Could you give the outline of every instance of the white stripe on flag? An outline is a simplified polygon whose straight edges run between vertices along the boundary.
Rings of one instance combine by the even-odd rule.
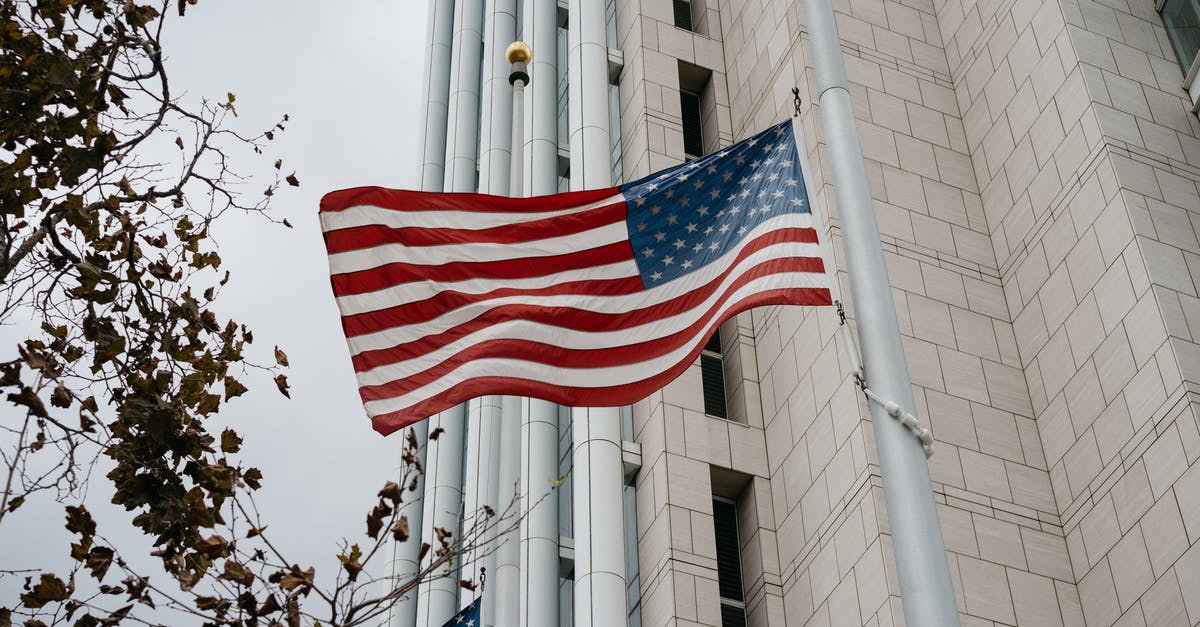
[[[524,289],[536,289],[562,283],[590,279],[607,279],[637,276],[638,272],[635,262],[631,261],[546,275],[547,283],[537,279],[499,281],[488,279],[474,279],[457,282],[426,281],[407,283],[371,293],[338,297],[337,302],[343,317],[427,299],[443,291],[454,291],[472,295],[485,294],[500,287],[516,287]],[[734,250],[678,280],[651,287],[643,292],[636,294],[592,297],[585,295],[573,296],[572,306],[587,310],[608,313],[618,313],[651,305],[678,296],[715,279],[731,265],[739,252]],[[769,219],[747,233],[743,241],[748,242],[775,230],[786,228],[812,228],[811,214],[787,214]],[[796,256],[821,257],[821,251],[817,244],[799,244],[803,249]]]
[[[400,396],[364,403],[369,416],[376,416],[407,408],[444,392],[460,382],[483,376],[493,376],[500,372],[504,377],[540,382],[551,381],[560,386],[589,388],[628,385],[664,372],[681,362],[694,347],[695,343],[688,343],[668,353],[645,361],[600,368],[568,368],[523,360],[503,358],[480,358],[468,362],[422,387]],[[788,273],[788,280],[780,280],[774,288],[797,288],[810,287],[811,277],[800,273]],[[716,312],[712,320],[720,320],[739,300],[753,295],[756,291],[745,287],[733,293],[725,306]]]
[[[602,349],[617,350],[633,344],[661,339],[685,329],[697,320],[697,312],[705,312],[724,296],[724,288],[738,278],[732,275],[721,288],[692,308],[671,316],[656,319],[647,323],[621,330],[596,332],[580,331],[530,321],[518,320],[490,325],[433,351],[425,352],[408,360],[388,364],[357,374],[360,385],[377,385],[410,377],[430,368],[432,364],[439,364],[475,344],[494,339],[511,339],[551,343],[557,348],[568,350]],[[742,294],[752,287],[755,292],[777,289],[784,276],[794,274],[801,278],[795,281],[788,279],[788,286],[811,287],[825,287],[822,275],[807,273],[779,273],[753,279],[733,293]]]
[[[471,279],[454,282],[425,281],[406,283],[373,292],[339,297],[337,301],[344,317],[421,301],[446,291],[453,291],[468,294],[484,294],[499,288],[530,290],[545,288],[567,282],[594,279],[617,279],[638,276],[636,264],[631,260],[523,279],[507,279],[500,281],[493,279]]]
[[[620,313],[652,306],[682,295],[716,279],[719,271],[693,273],[700,276],[696,279],[689,275],[671,283],[634,294],[609,296],[595,296],[568,294],[532,298],[526,295],[516,295],[477,302],[448,312],[429,321],[396,327],[348,338],[352,354],[370,350],[382,349],[419,338],[437,334],[473,319],[492,308],[505,305],[534,305],[544,307],[569,307],[582,311],[606,314]],[[815,257],[820,253],[815,244],[788,242],[767,247],[748,256],[740,265],[747,268],[772,258],[787,257]],[[810,287],[826,287],[827,279],[815,274],[813,279],[820,282]],[[732,262],[733,254],[714,263],[724,266]],[[724,284],[738,279],[738,274],[732,272]]]
[[[406,264],[437,266],[458,262],[481,262],[512,260],[514,251],[519,250],[522,258],[545,257],[570,253],[628,239],[625,221],[621,220],[587,231],[563,236],[523,242],[519,246],[509,243],[454,243],[432,246],[411,246],[399,243],[384,244],[374,247],[349,251],[328,255],[332,274],[339,274],[370,269],[403,259]]]
[[[559,216],[570,215],[625,201],[620,193],[595,202],[553,211],[530,213],[458,210],[432,210],[428,211],[396,210],[369,205],[359,205],[339,211],[321,212],[322,231],[327,232],[354,227],[378,225],[393,228],[446,228],[472,230],[479,230],[534,221]]]

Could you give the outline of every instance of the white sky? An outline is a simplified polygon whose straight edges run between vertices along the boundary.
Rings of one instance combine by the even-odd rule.
[[[270,147],[284,159],[284,174],[296,171],[302,187],[283,187],[275,197],[275,213],[295,225],[292,230],[252,217],[234,216],[216,231],[224,264],[234,275],[220,298],[220,310],[253,328],[255,359],[267,363],[276,343],[289,354],[292,400],[282,399],[267,376],[252,374],[249,393],[226,406],[221,415],[245,436],[243,460],[262,469],[266,479],[257,501],[271,523],[268,533],[302,564],[316,564],[319,573],[332,574],[340,538],[361,538],[366,512],[397,462],[398,435],[385,439],[372,430],[359,401],[328,280],[328,270],[316,215],[320,197],[329,190],[360,185],[414,187],[418,163],[417,138],[424,67],[425,4],[424,0],[354,0],[339,2],[308,0],[205,0],[189,8],[186,19],[170,21],[164,40],[174,92],[194,103],[201,97],[222,101],[226,92],[236,93],[239,117],[231,124],[248,133],[267,128],[286,112],[292,117],[287,129]],[[5,567],[62,566],[67,549],[61,506],[30,502],[0,527],[0,561]],[[114,538],[129,537],[128,515],[111,507],[100,512],[111,493],[106,479],[96,477],[88,503],[100,522],[100,532]],[[0,579],[0,606],[15,606],[21,581]],[[264,169],[243,173],[263,176],[248,187],[258,194],[270,182],[269,159]],[[15,411],[7,403],[0,412]]]

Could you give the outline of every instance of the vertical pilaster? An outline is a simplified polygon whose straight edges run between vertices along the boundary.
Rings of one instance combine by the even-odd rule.
[[[436,438],[430,438],[427,448],[427,470],[422,538],[435,547],[439,546],[434,531],[435,527],[450,530],[457,536],[462,506],[462,491],[463,439],[465,423],[465,403],[428,418],[429,434],[439,433]],[[417,596],[417,627],[440,627],[459,610],[457,577],[439,577],[420,587]]]
[[[524,165],[525,194],[531,196],[554,194],[558,191],[558,46],[557,2],[527,2],[524,8],[523,31],[533,53],[529,69],[531,80],[527,93],[528,102],[525,108],[525,125],[526,131]]]
[[[484,20],[483,43],[485,73],[482,83],[480,130],[479,192],[498,195],[510,195],[510,169],[513,111],[512,92],[508,80],[510,66],[505,57],[505,49],[516,37],[516,0],[487,0]]]
[[[479,101],[482,52],[482,0],[457,0],[454,9],[454,33],[451,57],[450,82],[446,136],[446,151],[445,190],[455,192],[477,192],[477,158],[479,147]]]
[[[521,625],[552,625],[558,621],[558,493],[551,482],[558,476],[558,408],[556,404],[539,399],[523,399],[521,432],[523,468],[521,486],[528,510],[521,524]]]
[[[500,446],[501,452],[498,473],[498,511],[506,513],[518,513],[523,511],[522,503],[518,501],[520,476],[520,420],[522,399],[514,396],[503,396],[500,434]],[[496,550],[497,563],[494,577],[489,588],[494,589],[495,610],[488,619],[497,627],[519,627],[520,601],[519,539],[511,535],[499,540]]]
[[[453,32],[454,0],[430,0],[427,21],[427,35],[429,43],[427,62],[428,70],[422,104],[422,127],[423,157],[419,176],[421,189],[425,191],[443,191],[445,164],[449,90]]]
[[[591,627],[624,624],[626,620],[626,597],[620,421],[618,408],[575,408],[573,412],[573,501],[575,557],[575,625]],[[570,0],[569,5],[568,50],[571,186],[573,190],[611,186],[611,164],[608,97],[606,14],[603,0]]]
[[[397,584],[404,581],[419,570],[418,556],[422,540],[419,536],[410,536],[406,542],[393,542],[391,572],[395,579],[385,581],[385,594],[391,592]],[[388,627],[409,627],[415,624],[417,605],[415,594],[409,594],[395,603],[389,611],[387,623]],[[423,527],[424,485],[424,475],[418,475],[416,487],[412,494],[421,496],[413,498],[403,505],[402,514],[408,517],[410,528],[419,530]],[[419,455],[423,464],[427,440],[427,423],[423,421],[409,427],[414,433],[417,439]],[[402,465],[396,476],[403,477],[404,469]]]
[[[428,69],[425,82],[421,116],[423,149],[419,177],[420,188],[425,191],[442,191],[444,187],[448,102],[453,31],[454,0],[430,0],[428,4],[427,37],[429,44],[426,61]],[[420,536],[413,536],[407,542],[394,544],[391,572],[398,578],[418,571],[418,555],[422,541]],[[417,623],[417,594],[410,594],[395,603],[389,612],[388,627],[408,627]],[[425,478],[421,475],[415,493],[423,495],[405,506],[405,514],[409,517],[410,529],[424,529],[423,513]],[[410,427],[417,436],[422,463],[426,464],[427,422],[423,421]]]

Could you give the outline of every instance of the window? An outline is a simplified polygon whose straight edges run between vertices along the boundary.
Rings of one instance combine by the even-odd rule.
[[[1196,63],[1200,45],[1200,0],[1157,0],[1156,6],[1161,15],[1168,37],[1185,76],[1183,86],[1189,93],[1193,106],[1193,111],[1200,109],[1200,80],[1196,79],[1200,71],[1200,63]]]
[[[716,539],[718,577],[722,622],[722,627],[745,627],[746,623],[745,608],[740,559],[740,542],[738,530],[737,507],[735,503],[726,499],[714,498],[713,502],[715,541]]]
[[[1170,40],[1176,55],[1185,73],[1189,71],[1200,49],[1200,0],[1159,0],[1159,9]]]
[[[690,31],[693,29],[691,0],[672,0],[674,15],[674,22],[676,27],[682,29]]]
[[[684,140],[684,149],[686,158],[691,159],[698,158],[704,154],[703,130],[701,120],[700,98],[697,94],[686,91],[680,91],[682,124]]]
[[[717,148],[717,139],[715,94],[711,79],[712,74],[711,70],[682,61],[678,61],[681,119],[684,144],[684,159],[693,159],[708,153]]]
[[[720,329],[718,329],[710,338],[704,347],[701,354],[701,368],[705,413],[712,416],[727,419],[728,415],[725,390],[723,359],[721,349]]]

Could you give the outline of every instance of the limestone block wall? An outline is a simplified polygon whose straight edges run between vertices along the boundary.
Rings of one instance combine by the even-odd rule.
[[[844,0],[835,2],[870,180],[921,418],[933,427],[938,449],[930,464],[962,620],[965,625],[1196,624],[1200,619],[1200,475],[1196,401],[1200,292],[1197,287],[1197,119],[1184,108],[1180,77],[1151,0]],[[850,378],[833,311],[772,308],[741,315],[724,328],[732,422],[703,415],[698,368],[634,408],[636,437],[643,447],[643,468],[637,479],[644,625],[719,624],[710,499],[735,478],[739,513],[750,625],[891,625],[903,623],[869,418]],[[712,116],[722,144],[790,115],[792,85],[801,85],[810,164],[839,267],[839,230],[811,80],[802,3],[786,0],[705,0],[698,34],[675,29],[669,0],[619,0],[618,40],[626,62],[620,80],[625,179],[681,161],[678,61],[711,69]]]
[[[1180,85],[1182,76],[1152,1],[947,3],[939,14],[951,57],[959,56],[964,78],[957,90],[1009,308],[1069,552],[1086,624],[1196,624],[1198,596],[1196,534],[1188,535],[1178,494],[1190,494],[1187,472],[1198,457],[1196,415],[1186,381],[1197,377],[1187,357],[1195,347],[1183,312],[1196,292],[1185,258],[1198,250],[1189,216],[1200,208],[1195,186],[1197,119],[1188,112]]]

